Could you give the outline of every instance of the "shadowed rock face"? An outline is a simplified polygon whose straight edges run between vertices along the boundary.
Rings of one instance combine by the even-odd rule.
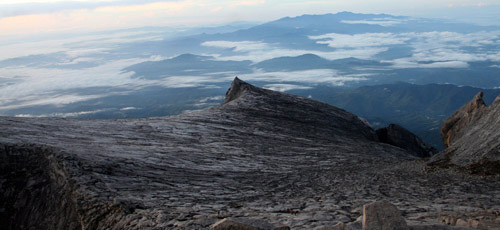
[[[468,103],[458,110],[444,122],[441,130],[443,143],[447,148],[441,153],[437,155],[430,161],[430,165],[437,165],[445,167],[455,165],[469,170],[473,173],[486,174],[500,174],[500,95],[490,106],[486,106],[482,98],[483,94],[481,91]]]
[[[79,196],[74,192],[74,188],[70,182],[68,176],[64,171],[64,166],[59,164],[60,161],[53,156],[50,149],[34,146],[12,146],[4,145],[0,147],[0,178],[1,182],[0,203],[0,221],[2,229],[81,229],[75,202]]]
[[[381,142],[396,146],[404,149],[418,157],[429,157],[437,153],[437,150],[431,146],[427,144],[420,138],[401,126],[395,124],[391,124],[385,128],[377,129],[376,132],[378,137]]]
[[[444,207],[431,205],[443,198],[455,201],[446,205],[470,205],[498,203],[500,185],[475,178],[456,178],[456,173],[424,173],[424,163],[415,160],[415,156],[400,148],[378,142],[376,133],[356,116],[345,111],[313,100],[258,88],[236,79],[228,93],[228,100],[219,107],[177,116],[145,119],[99,120],[0,117],[0,214],[0,224],[7,229],[28,229],[36,225],[38,229],[207,229],[219,220],[228,217],[266,220],[275,226],[287,225],[297,229],[308,229],[341,221],[348,222],[356,220],[358,213],[355,208],[374,200],[387,199],[405,207],[428,205],[421,209],[404,210],[411,216],[420,210],[435,211]],[[481,194],[481,200],[468,198]],[[458,182],[470,181],[462,187]],[[290,210],[299,212],[292,216]]]
[[[226,93],[226,97],[224,103],[225,104],[238,98],[243,94],[246,92],[251,91],[262,91],[256,87],[249,84],[241,80],[237,77],[233,80],[231,86]]]

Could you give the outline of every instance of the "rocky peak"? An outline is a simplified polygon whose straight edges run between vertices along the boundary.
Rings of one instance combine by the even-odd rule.
[[[492,106],[498,106],[499,103],[500,105],[500,94],[499,97],[498,95],[494,101],[493,100]]]
[[[276,127],[281,127],[281,132],[292,133],[299,135],[309,135],[314,136],[320,139],[329,140],[351,139],[355,140],[364,139],[363,140],[378,141],[374,130],[357,116],[339,108],[314,100],[302,97],[256,87],[236,77],[227,92],[225,101],[220,109],[234,116],[238,114],[242,116],[240,119],[265,121],[269,122]]]
[[[449,147],[453,142],[461,137],[466,129],[463,128],[475,120],[479,117],[486,107],[486,105],[483,99],[483,93],[482,91],[476,94],[472,100],[463,106],[448,118],[444,122],[441,129],[442,140],[444,147]]]
[[[243,94],[249,90],[259,90],[256,87],[241,80],[237,77],[236,76],[232,83],[230,88],[227,90],[225,99],[224,104],[228,103],[238,98]]]
[[[442,127],[441,131],[443,143],[447,148],[441,153],[433,157],[429,163],[431,165],[435,165],[447,167],[452,166],[458,166],[466,169],[473,173],[486,174],[495,174],[500,173],[500,131],[500,99],[500,95],[489,107],[485,104],[482,98],[483,94],[480,91],[471,101],[463,106],[447,119],[445,121]]]

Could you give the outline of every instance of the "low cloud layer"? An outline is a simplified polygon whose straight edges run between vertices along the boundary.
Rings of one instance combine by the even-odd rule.
[[[368,33],[351,35],[334,33],[316,36],[310,36],[310,39],[316,40],[317,44],[325,44],[332,48],[343,49],[347,47],[355,49],[370,49],[381,47],[408,46],[413,49],[411,57],[394,60],[385,60],[390,63],[394,63],[394,68],[464,68],[468,67],[468,62],[487,61],[500,61],[500,31],[485,31],[472,33],[442,32],[436,32],[408,33]],[[432,63],[421,64],[421,62],[436,62]]]
[[[308,54],[313,54],[329,60],[334,60],[348,58],[370,59],[375,55],[388,49],[385,47],[363,47],[359,48],[355,47],[343,47],[334,51],[323,51],[299,49],[286,49],[279,47],[279,44],[270,44],[262,42],[250,41],[232,42],[234,41],[209,41],[202,43],[202,46],[222,48],[226,49],[231,47],[234,51],[234,54],[226,55],[223,56],[218,54],[207,54],[215,57],[216,60],[227,61],[233,60],[234,61],[240,61],[249,60],[255,63],[279,57],[293,57]]]
[[[309,38],[313,40],[317,40],[317,44],[325,44],[333,48],[357,48],[374,47],[405,44],[406,40],[407,42],[411,38],[403,36],[398,36],[392,33],[372,33],[356,34],[352,35],[346,34],[331,33],[323,35],[315,36],[309,36]]]
[[[465,69],[472,68],[476,62],[486,62],[492,72],[500,66],[500,31],[488,31],[469,33],[447,32],[442,31],[399,33],[391,32],[350,34],[330,33],[311,36],[303,35],[304,41],[298,41],[296,46],[250,39],[245,37],[238,40],[203,40],[204,36],[200,36],[199,43],[190,41],[190,51],[196,51],[192,56],[205,55],[204,60],[231,61],[251,60],[228,70],[217,68],[203,68],[192,62],[174,63],[183,59],[166,58],[175,57],[183,53],[167,52],[176,48],[171,45],[169,40],[163,40],[165,32],[146,29],[70,37],[63,39],[47,39],[43,41],[23,40],[18,42],[0,43],[0,99],[0,112],[27,107],[45,105],[60,106],[115,95],[125,94],[151,86],[170,88],[196,87],[205,88],[220,88],[222,83],[229,82],[237,75],[243,79],[258,82],[267,88],[284,92],[295,89],[309,89],[317,85],[342,86],[369,81],[376,81],[378,76],[394,74],[402,69],[418,68],[423,69]],[[285,68],[262,68],[273,72],[267,72],[257,68],[253,64],[279,57],[296,57],[305,54],[314,54],[326,60],[309,55],[303,59],[285,59],[298,61],[316,60],[327,63],[299,71],[284,71]],[[181,71],[169,72],[161,71],[157,78],[148,78],[143,75],[135,76],[133,71],[126,72],[122,70],[132,65],[148,61],[161,61],[167,59],[172,60],[171,66],[182,66]],[[377,25],[385,27],[399,26],[403,22],[397,19],[381,18],[369,20],[345,20],[341,22],[354,26],[358,24]],[[207,97],[200,100],[198,106],[204,106],[220,99]],[[77,113],[57,114],[57,116],[77,116],[98,111],[85,109],[81,114]],[[108,89],[94,92],[85,89],[100,88]],[[151,69],[146,65],[144,75]],[[122,111],[133,110],[124,106]],[[118,10],[134,10],[120,7]],[[144,47],[149,52],[142,52]]]
[[[242,79],[265,82],[293,82],[306,84],[310,85],[319,84],[325,84],[333,86],[342,86],[349,82],[358,82],[368,80],[368,77],[372,74],[343,74],[331,69],[320,69],[316,70],[295,71],[289,72],[262,72],[256,71],[255,73],[249,74],[239,75]]]
[[[268,84],[263,86],[265,87],[263,88],[269,89],[274,91],[285,92],[290,90],[301,89],[312,89],[312,87],[299,85],[289,84]]]
[[[391,18],[375,18],[371,20],[341,20],[342,23],[351,24],[361,24],[374,25],[378,25],[386,27],[394,26],[395,25],[400,24],[406,20]]]

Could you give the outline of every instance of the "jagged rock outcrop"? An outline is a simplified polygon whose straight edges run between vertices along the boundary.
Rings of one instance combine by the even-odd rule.
[[[432,158],[428,165],[445,167],[456,166],[467,170],[472,173],[476,173],[486,175],[500,173],[500,131],[500,95],[490,106],[486,106],[482,98],[482,92],[480,92],[468,103],[458,110],[444,122],[441,132],[442,133],[443,143],[447,148],[441,153]]]
[[[442,142],[445,147],[449,147],[454,142],[462,137],[467,131],[467,126],[476,122],[485,112],[487,107],[483,99],[483,92],[479,92],[471,101],[463,106],[448,118],[444,122],[441,129]]]
[[[493,210],[497,208],[500,186],[486,178],[468,176],[459,179],[455,172],[435,174],[424,170],[424,164],[406,150],[379,142],[375,131],[354,115],[335,107],[309,99],[258,88],[236,79],[228,93],[228,101],[219,107],[170,117],[114,120],[94,120],[0,117],[0,225],[5,229],[79,229],[208,229],[219,220],[226,218],[243,218],[251,220],[265,220],[275,226],[287,225],[294,229],[311,229],[340,222],[350,223],[361,215],[355,209],[369,201],[385,199],[403,204],[409,217],[423,215],[428,219],[436,220],[435,213],[444,208],[461,207],[474,207],[479,204],[489,205]],[[479,196],[480,200],[469,198]]]
[[[227,90],[225,99],[224,104],[234,100],[238,98],[243,94],[248,91],[260,91],[260,89],[245,82],[241,80],[237,77],[236,76],[232,83],[230,88]]]
[[[429,157],[437,153],[437,150],[433,147],[429,145],[417,136],[408,130],[401,126],[396,124],[391,124],[387,127],[378,129],[376,131],[378,137],[381,142],[396,146],[404,149],[412,153],[418,157]]]

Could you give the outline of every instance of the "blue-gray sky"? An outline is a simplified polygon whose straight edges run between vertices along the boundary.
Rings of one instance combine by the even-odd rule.
[[[405,1],[395,0],[314,0],[310,1],[298,0],[172,0],[71,0],[1,0],[0,5],[0,36],[40,33],[63,32],[85,32],[101,30],[129,28],[148,26],[196,26],[222,24],[234,21],[265,21],[277,19],[286,16],[295,16],[303,14],[314,14],[333,13],[341,11],[348,11],[364,13],[386,13],[400,15],[460,19],[474,23],[494,24],[500,17],[500,2],[496,0],[409,0]]]

